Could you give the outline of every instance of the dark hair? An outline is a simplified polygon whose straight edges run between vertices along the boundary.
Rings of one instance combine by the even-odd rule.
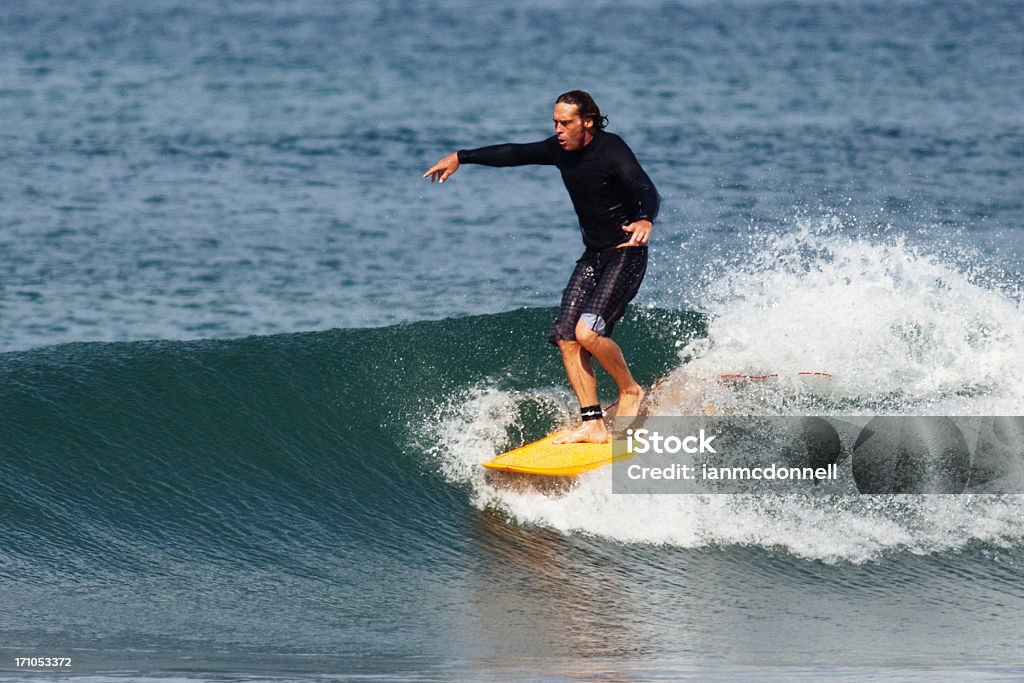
[[[556,103],[563,103],[577,106],[579,114],[584,119],[592,119],[595,129],[604,129],[607,125],[608,121],[608,117],[601,114],[599,107],[591,95],[587,92],[580,90],[574,90],[562,94],[557,98]]]

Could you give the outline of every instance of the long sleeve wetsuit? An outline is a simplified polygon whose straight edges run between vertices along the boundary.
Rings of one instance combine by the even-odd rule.
[[[654,221],[658,214],[660,199],[656,189],[630,149],[617,135],[598,130],[590,143],[578,151],[568,152],[562,150],[555,136],[539,142],[523,144],[503,144],[458,151],[458,161],[463,163],[502,167],[536,164],[557,166],[578,216],[584,244],[590,250],[604,250],[629,240],[631,235],[622,230],[623,225],[642,219]]]

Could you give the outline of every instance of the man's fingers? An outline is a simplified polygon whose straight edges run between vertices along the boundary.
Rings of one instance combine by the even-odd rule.
[[[617,248],[623,248],[635,246],[644,246],[649,240],[650,229],[642,222],[640,223],[633,223],[622,226],[623,231],[630,233],[630,239],[626,242],[619,244]]]
[[[452,174],[452,170],[444,167],[434,167],[426,172],[423,177],[430,177],[431,182],[443,182]]]
[[[447,167],[443,160],[433,166],[424,174],[423,178],[430,177],[432,182],[436,181],[447,171]]]
[[[430,177],[432,182],[438,181],[443,182],[458,169],[459,165],[456,153],[442,159],[425,173],[423,177]]]

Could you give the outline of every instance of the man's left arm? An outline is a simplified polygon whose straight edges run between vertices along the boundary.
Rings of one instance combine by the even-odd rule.
[[[613,159],[615,171],[629,195],[636,199],[639,211],[635,220],[623,226],[623,230],[631,235],[631,239],[618,247],[640,246],[647,244],[660,207],[660,197],[653,183],[627,145],[623,141],[620,148],[616,150]]]

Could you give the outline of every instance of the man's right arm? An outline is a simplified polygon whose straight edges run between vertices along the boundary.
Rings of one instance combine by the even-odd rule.
[[[520,144],[507,143],[468,150],[458,150],[457,156],[460,163],[469,163],[485,165],[495,167],[507,167],[534,164],[545,164],[550,165],[555,163],[555,158],[553,153],[552,138],[534,143]]]
[[[519,144],[508,143],[467,150],[460,150],[443,158],[425,173],[423,177],[430,177],[432,181],[443,182],[458,169],[461,164],[466,163],[485,165],[495,167],[506,167],[533,164],[551,165],[556,163],[554,148],[558,143],[553,144],[554,138],[533,143]]]

